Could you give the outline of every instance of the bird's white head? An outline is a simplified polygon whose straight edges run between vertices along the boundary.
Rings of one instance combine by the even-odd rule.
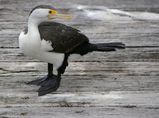
[[[29,19],[36,21],[38,24],[42,22],[54,19],[71,19],[71,16],[67,14],[62,14],[58,13],[58,12],[54,7],[47,5],[40,5],[32,9],[31,13],[30,11]]]

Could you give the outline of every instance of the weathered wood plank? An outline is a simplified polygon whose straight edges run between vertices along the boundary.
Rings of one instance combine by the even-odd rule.
[[[80,3],[84,4],[108,6],[112,8],[117,8],[129,10],[136,10],[158,11],[159,1],[139,0],[138,1],[124,0],[95,0],[91,1],[87,0],[82,1],[80,0],[70,0],[71,4],[66,5],[67,0],[60,1],[58,0],[47,0],[43,1],[35,0],[27,0],[23,1],[19,0],[0,0],[0,70],[0,117],[23,117],[28,118],[33,117],[50,118],[54,117],[61,118],[65,117],[72,118],[76,117],[79,118],[83,117],[88,118],[158,118],[159,112],[159,99],[158,101],[159,94],[158,89],[159,91],[159,48],[143,48],[119,50],[116,52],[110,52],[106,53],[94,52],[83,57],[71,57],[70,64],[62,78],[61,86],[58,91],[42,97],[38,97],[36,90],[40,87],[26,85],[25,82],[30,81],[38,77],[46,75],[47,65],[37,60],[22,56],[18,48],[18,36],[20,32],[26,24],[29,10],[34,6],[41,4],[53,4],[61,10],[65,9],[66,10],[72,9],[72,4],[76,4]],[[94,20],[82,19],[74,20],[70,22],[63,22],[65,23],[79,29],[90,38],[90,41],[94,43],[116,41],[121,41],[125,43],[129,46],[159,46],[158,34],[159,30],[159,23],[156,21],[149,21],[151,22],[132,20],[120,20],[114,21],[108,20],[103,22]]]
[[[65,74],[68,75],[91,75],[89,76],[97,75],[101,75],[105,76],[112,75],[116,75],[121,76],[119,75],[136,76],[159,76],[159,72],[158,67],[159,69],[159,63],[153,62],[70,62],[69,66]],[[14,76],[18,75],[22,75],[26,73],[27,71],[28,75],[30,73],[31,75],[38,72],[45,72],[47,71],[46,66],[46,62],[45,64],[40,62],[28,62],[30,63],[22,62],[16,62],[18,63],[10,62],[5,62],[1,63],[1,68],[0,70],[1,76],[5,76],[14,75]]]
[[[37,118],[35,117],[42,118],[50,118],[54,117],[63,118],[64,116],[70,118],[75,118],[73,117],[80,118],[105,118],[103,117],[110,118],[149,118],[158,118],[159,111],[158,108],[152,107],[145,108],[132,106],[114,107],[60,107],[60,110],[59,107],[44,107],[38,106],[38,110],[36,106],[29,107],[25,106],[26,107],[22,106],[23,107],[15,106],[14,108],[10,108],[10,106],[7,107],[9,108],[3,108],[1,112],[1,117],[17,117],[32,118],[30,117]]]
[[[118,50],[115,52],[96,52],[90,53],[84,56],[73,55],[70,57],[70,61],[77,62],[84,62],[84,61],[88,62],[92,62],[96,61],[101,62],[136,62],[159,62],[159,48],[135,48],[131,49]],[[33,59],[29,57],[22,55],[20,49],[15,48],[0,48],[0,62],[6,62],[10,61],[14,62],[18,62],[22,61],[23,62],[28,62],[39,61],[34,59]]]
[[[16,106],[23,107],[36,107],[40,106],[49,107],[65,107],[63,106],[70,107],[79,107],[77,106],[84,107],[88,107],[86,106],[95,107],[107,107],[111,106],[118,107],[130,106],[141,107],[152,107],[157,108],[159,107],[158,104],[159,102],[157,98],[159,97],[159,93],[154,91],[129,91],[118,91],[102,92],[98,93],[94,92],[78,92],[74,93],[64,92],[62,94],[57,92],[53,94],[50,94],[46,96],[38,97],[33,93],[28,93],[30,94],[25,93],[23,94],[17,91],[15,92],[10,90],[9,92],[8,90],[8,94],[4,93],[1,93],[3,96],[2,100],[0,104],[0,107],[8,106],[12,107]],[[150,100],[154,99],[153,100],[153,101]],[[9,100],[12,99],[11,101]],[[27,102],[28,104],[25,103]]]
[[[1,116],[12,117],[43,117],[45,118],[54,116],[61,117],[65,116],[66,114],[66,117],[86,117],[86,118],[90,117],[97,118],[101,117],[102,118],[104,117],[117,118],[115,117],[122,118],[132,117],[137,118],[143,117],[150,118],[157,118],[158,116],[159,111],[158,107],[158,99],[155,99],[159,97],[159,96],[158,92],[151,92],[153,91],[145,92],[125,92],[123,91],[119,92],[115,92],[111,91],[113,92],[103,93],[80,93],[76,94],[72,93],[61,93],[63,94],[58,93],[42,97],[36,97],[35,95],[31,96],[28,97],[27,94],[13,94],[15,93],[8,94],[4,94],[3,100],[0,106],[1,112],[0,110],[0,114]]]
[[[77,75],[76,76],[74,75],[68,76],[70,75],[64,75],[62,80],[61,86],[58,91],[59,93],[60,91],[62,95],[63,92],[76,92],[100,92],[119,91],[158,91],[159,89],[158,83],[159,84],[158,76],[125,76],[119,75],[121,76],[114,75],[108,76],[110,75],[105,76],[99,75],[93,76],[87,75],[83,76]],[[38,87],[34,86],[29,86],[24,83],[35,79],[42,76],[46,75],[46,73],[36,73],[38,75],[31,75],[27,73],[26,74],[13,76],[12,75],[8,76],[1,76],[0,79],[0,88],[1,88],[0,92],[6,92],[13,91],[18,93],[19,92],[23,93],[28,94],[32,93],[37,94],[35,89],[38,89]]]
[[[121,0],[111,0],[113,1],[105,0],[92,0],[94,1],[86,0],[82,0],[84,1],[78,0],[69,0],[71,1],[64,0],[61,2],[60,2],[57,0],[51,1],[53,0],[38,1],[40,0],[34,0],[34,2],[30,0],[23,1],[19,0],[14,1],[10,0],[1,0],[0,2],[2,6],[0,7],[5,8],[11,8],[13,9],[17,8],[17,10],[27,10],[32,8],[32,6],[35,6],[41,4],[51,4],[58,7],[59,8],[66,8],[71,7],[72,3],[74,5],[80,4],[89,5],[93,5],[108,6],[110,8],[114,8],[130,10],[134,10],[145,11],[145,10],[150,11],[158,11],[158,8],[159,4],[158,0],[148,1],[150,0],[141,0],[137,1],[127,0],[129,1]],[[66,4],[69,3],[71,4]]]

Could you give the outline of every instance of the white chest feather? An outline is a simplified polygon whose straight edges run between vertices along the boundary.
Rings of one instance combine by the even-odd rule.
[[[43,39],[44,40],[39,39],[34,39],[36,38],[31,37],[26,34],[23,33],[25,32],[21,32],[20,36],[19,37],[19,46],[21,50],[22,50],[24,54],[32,56],[34,56],[40,52],[46,52],[53,51],[52,43],[49,41],[47,41]],[[39,36],[35,37],[37,38]]]
[[[22,51],[25,55],[32,56],[33,57],[37,55],[41,47],[41,43],[40,38],[39,40],[37,35],[37,37],[35,36],[31,36],[27,34],[23,34],[25,33],[23,32],[22,31],[19,37],[19,46]]]
[[[29,16],[28,27],[28,31],[26,35],[24,32],[22,32],[20,33],[19,40],[19,46],[22,51],[24,54],[34,58],[48,63],[52,63],[53,65],[54,70],[56,70],[53,72],[57,73],[58,68],[62,65],[64,58],[64,54],[60,53],[52,52],[49,51],[53,51],[52,45],[51,42],[47,41],[43,40],[45,39],[41,40],[41,39],[38,28],[38,21],[35,20],[38,20],[30,17]]]
[[[52,63],[54,65],[54,69],[57,70],[61,65],[64,59],[64,54],[60,53],[50,52],[48,51],[53,51],[53,49],[51,45],[51,42],[47,41],[43,39],[44,40],[38,39],[34,34],[34,38],[29,35],[24,33],[25,32],[21,32],[20,36],[19,37],[19,46],[23,53],[26,55],[31,57],[45,62]]]
[[[52,43],[49,41],[47,41],[43,39],[41,42],[41,49],[45,51],[53,51]]]

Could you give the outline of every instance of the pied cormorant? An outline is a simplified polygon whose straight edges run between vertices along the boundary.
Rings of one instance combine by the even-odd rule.
[[[35,58],[48,63],[48,72],[47,76],[28,82],[28,84],[39,85],[40,87],[38,91],[38,95],[41,96],[57,90],[59,88],[61,79],[61,73],[62,75],[65,71],[65,70],[68,65],[68,57],[72,54],[77,54],[84,55],[88,53],[88,52],[97,51],[114,51],[117,49],[121,49],[126,48],[124,44],[119,42],[109,43],[104,43],[94,44],[90,43],[88,38],[78,30],[69,26],[60,23],[49,21],[52,19],[68,19],[71,17],[67,14],[60,14],[54,7],[47,5],[41,5],[32,9],[29,16],[28,21],[28,25],[26,29],[20,33],[19,40],[19,46],[23,53],[28,56]]]

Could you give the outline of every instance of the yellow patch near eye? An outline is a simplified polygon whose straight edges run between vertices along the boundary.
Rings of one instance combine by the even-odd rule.
[[[52,14],[56,14],[59,13],[55,10],[50,10],[49,13]]]

